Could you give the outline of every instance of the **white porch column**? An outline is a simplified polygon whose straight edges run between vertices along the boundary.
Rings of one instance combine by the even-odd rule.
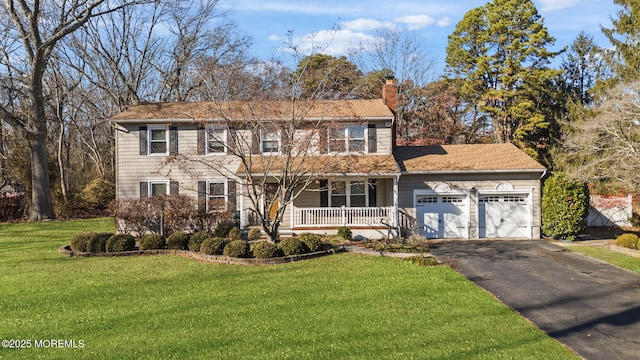
[[[392,224],[395,228],[398,234],[396,235],[400,235],[399,220],[399,193],[398,188],[399,176],[401,175],[397,175],[394,177],[393,188],[393,203],[392,220]]]
[[[248,226],[248,221],[246,218],[246,216],[244,208],[244,188],[245,186],[243,181],[239,181],[237,186],[239,189],[239,194],[237,194],[237,199],[240,212],[240,224],[241,228],[244,228],[247,224]]]

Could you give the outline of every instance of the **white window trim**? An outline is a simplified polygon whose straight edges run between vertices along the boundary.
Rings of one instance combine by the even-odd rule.
[[[279,154],[282,144],[281,133],[279,129],[275,129],[272,131],[266,130],[262,130],[260,133],[260,152],[263,154]],[[264,150],[264,146],[263,144],[265,140],[264,138],[266,134],[272,134],[272,133],[276,135],[277,139],[278,147],[278,151],[272,152],[268,151],[270,152]]]
[[[148,196],[150,197],[155,195],[152,193],[152,189],[154,184],[164,184],[166,187],[166,192],[164,195],[169,195],[170,193],[170,181],[168,180],[150,180],[149,179],[147,188],[148,190]],[[162,195],[163,194],[156,194],[158,195]]]
[[[349,147],[351,140],[349,133],[349,128],[360,127],[364,129],[363,136],[364,149],[363,149],[362,153],[368,153],[368,133],[369,129],[367,124],[345,124],[336,128],[344,130],[344,134],[345,143],[344,145],[345,151],[331,151],[331,129],[328,133],[328,152],[332,154],[356,154],[362,152],[356,151],[350,151]]]
[[[206,182],[206,212],[215,211],[223,211],[227,210],[229,200],[228,183],[227,179],[208,179]],[[223,195],[225,207],[224,209],[211,209],[210,204],[211,197],[210,188],[210,184],[221,183],[224,185],[224,195]]]
[[[368,189],[369,183],[369,179],[347,179],[343,180],[329,181],[328,188],[328,207],[332,207],[332,182],[340,182],[345,183],[345,189],[346,203],[345,207],[351,208],[351,182],[363,182],[365,185],[365,189],[364,193],[365,197],[365,207],[369,207],[369,193]]]
[[[214,126],[216,125],[208,127],[205,129],[205,151],[207,155],[218,155],[218,156],[227,154],[227,148],[228,138],[227,140],[228,134],[228,130],[222,126]],[[212,129],[222,129],[223,131],[222,139],[223,145],[223,151],[221,152],[210,152],[209,149],[209,131]]]
[[[147,154],[150,156],[167,156],[169,153],[169,149],[170,145],[169,141],[169,128],[166,126],[148,126],[147,131]],[[165,137],[166,151],[163,153],[155,152],[151,152],[153,139],[152,138],[152,130],[165,130]]]

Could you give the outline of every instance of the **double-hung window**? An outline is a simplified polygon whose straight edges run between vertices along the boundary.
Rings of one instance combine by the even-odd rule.
[[[160,128],[148,128],[149,148],[148,154],[161,154],[166,155],[168,152],[168,130],[164,127]]]
[[[367,181],[360,180],[356,181],[331,181],[330,192],[330,207],[339,207],[343,206],[348,207],[367,207]]]
[[[329,134],[329,152],[347,153],[366,152],[366,125],[348,125],[350,126],[339,127],[330,129]]]
[[[207,201],[207,211],[222,211],[226,210],[226,205],[228,200],[227,183],[225,180],[212,180],[208,182]]]
[[[225,147],[226,139],[226,132],[225,127],[215,126],[207,129],[207,154],[224,154],[226,151],[226,145]]]
[[[261,132],[261,149],[262,153],[278,153],[280,145],[280,130],[266,130]]]
[[[149,181],[148,191],[149,191],[148,195],[150,196],[163,195],[169,195],[169,181],[167,180],[156,180],[158,181],[151,180],[153,181]]]

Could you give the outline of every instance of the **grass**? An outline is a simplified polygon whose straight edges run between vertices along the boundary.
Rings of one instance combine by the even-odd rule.
[[[175,256],[124,257],[116,258],[70,258],[59,255],[56,250],[80,230],[113,231],[113,221],[108,219],[0,225],[0,339],[22,339],[31,341],[32,349],[0,349],[1,359],[166,359],[170,358],[239,359],[449,359],[463,358],[576,359],[572,353],[485,292],[448,267],[422,267],[397,259],[349,254],[342,254],[276,266],[252,267],[210,264]],[[35,341],[46,339],[83,340],[83,348],[33,348]]]
[[[590,256],[604,261],[609,263],[635,272],[640,273],[640,258],[637,258],[599,246],[591,246],[578,245],[569,247],[570,250],[576,251]]]

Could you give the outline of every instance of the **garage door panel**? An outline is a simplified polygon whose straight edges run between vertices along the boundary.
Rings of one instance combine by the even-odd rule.
[[[467,237],[467,208],[464,196],[418,196],[416,199],[416,206],[417,218],[419,222],[420,231],[422,235],[428,238],[456,238]]]
[[[488,238],[523,237],[530,237],[530,229],[529,225],[530,215],[530,208],[528,202],[529,197],[526,195],[493,195],[489,196],[481,196],[479,210],[479,236]]]

